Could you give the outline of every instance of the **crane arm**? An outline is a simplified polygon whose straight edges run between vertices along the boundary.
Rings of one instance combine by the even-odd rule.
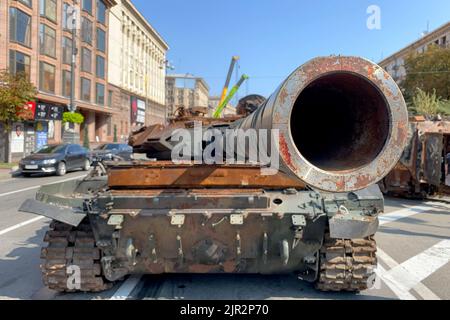
[[[220,103],[215,112],[213,116],[215,119],[220,118],[222,112],[227,105],[234,96],[239,89],[242,84],[249,78],[248,76],[244,74],[240,79],[236,85],[231,89],[227,97]]]

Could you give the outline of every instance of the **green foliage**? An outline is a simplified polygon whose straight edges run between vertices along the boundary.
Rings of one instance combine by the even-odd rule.
[[[7,129],[9,126],[10,122],[19,121],[23,120],[20,115],[23,107],[29,102],[35,100],[37,91],[33,84],[30,82],[24,74],[20,74],[14,75],[5,70],[0,71],[0,122],[4,124]]]
[[[428,93],[419,88],[416,89],[416,94],[413,96],[410,110],[415,114],[422,115],[428,117],[433,117],[438,115],[442,115],[446,116],[450,115],[450,102],[443,100],[437,96],[435,89],[432,93]]]
[[[417,87],[416,94],[413,98],[413,107],[419,115],[432,116],[437,115],[440,103],[440,99],[436,96],[436,90],[433,90],[433,93],[431,94],[428,93]]]
[[[447,101],[441,101],[439,108],[439,114],[441,114],[445,116],[450,116],[450,100],[445,100]]]
[[[84,147],[89,150],[90,149],[90,145],[88,133],[88,129],[87,125],[84,126],[83,143],[83,147]]]
[[[406,78],[401,84],[405,94],[406,99],[411,102],[413,97],[417,94],[416,89],[419,88],[429,94],[435,93],[437,97],[441,97],[445,100],[450,100],[450,48],[443,48],[436,45],[432,45],[423,53],[418,53],[411,55],[405,60]]]
[[[63,123],[69,123],[80,124],[84,122],[84,117],[82,114],[74,112],[66,112],[64,113],[63,114]]]
[[[117,129],[117,125],[114,125],[114,131],[113,135],[114,134],[113,138],[113,142],[116,143],[118,142],[118,139],[117,132],[118,134]]]

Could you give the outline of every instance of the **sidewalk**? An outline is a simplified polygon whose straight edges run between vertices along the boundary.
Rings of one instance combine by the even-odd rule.
[[[0,181],[7,180],[20,174],[18,170],[18,165],[16,164],[10,164],[0,163]]]
[[[8,169],[0,168],[0,181],[10,179],[12,177],[11,174],[11,169]]]

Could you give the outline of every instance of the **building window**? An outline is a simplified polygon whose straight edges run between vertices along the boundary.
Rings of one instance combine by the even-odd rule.
[[[32,6],[32,0],[19,0],[19,2],[31,8]]]
[[[105,77],[105,59],[102,57],[97,55],[96,58],[96,76],[99,78],[104,79]]]
[[[96,86],[96,104],[100,105],[104,105],[105,101],[105,87],[103,84],[97,83]]]
[[[92,62],[91,54],[91,50],[88,49],[83,47],[82,49],[81,64],[81,70],[85,72],[92,72],[91,62]]]
[[[88,102],[90,102],[91,98],[91,81],[85,78],[81,78],[81,100]]]
[[[106,48],[106,38],[105,31],[99,28],[97,28],[97,50],[104,52],[105,52]]]
[[[15,8],[10,8],[10,40],[24,45],[30,47],[31,45],[31,36],[30,38],[31,30],[31,17],[20,10]]]
[[[62,43],[62,51],[63,59],[62,59],[64,64],[71,64],[72,58],[72,41],[70,38],[64,37],[63,36]]]
[[[62,21],[62,25],[63,29],[70,29],[69,26],[69,18],[68,11],[71,6],[68,3],[64,2],[63,4]]]
[[[82,0],[82,9],[87,12],[91,14],[92,16],[92,0]]]
[[[71,93],[71,72],[66,70],[63,70],[62,73],[62,95],[66,97],[70,97]]]
[[[50,20],[56,22],[57,2],[56,0],[40,0],[40,15],[45,17]]]
[[[55,93],[55,66],[48,64],[44,62],[40,62],[39,75],[39,86],[40,90],[46,92],[51,93]]]
[[[48,26],[44,24],[40,24],[40,53],[44,55],[47,55],[51,57],[55,57],[56,55],[56,31]]]
[[[108,98],[107,105],[110,107],[112,107],[113,91],[112,90],[108,90]]]
[[[82,17],[81,28],[81,38],[83,42],[90,44],[92,44],[92,40],[93,26],[92,22],[88,19],[84,17]]]
[[[30,56],[24,54],[20,52],[12,50],[10,50],[10,73],[13,74],[17,75],[21,74],[25,75],[28,80],[30,77]]]
[[[106,6],[102,0],[97,0],[97,21],[103,24],[106,24]]]

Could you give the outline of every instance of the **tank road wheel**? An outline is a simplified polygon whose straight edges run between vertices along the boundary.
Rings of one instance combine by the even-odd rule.
[[[50,230],[45,235],[44,242],[48,243],[47,247],[42,248],[41,257],[44,260],[41,267],[44,284],[51,289],[60,292],[98,292],[106,290],[112,287],[112,283],[108,282],[102,275],[102,270],[100,261],[101,257],[100,251],[95,245],[95,239],[88,221],[75,228],[60,222],[53,221],[50,226]],[[81,282],[80,287],[76,285],[75,275],[77,271],[77,266],[81,277]]]
[[[332,239],[327,235],[320,253],[320,269],[319,278],[316,284],[317,289],[323,291],[342,291],[357,292],[365,290],[371,287],[375,280],[375,271],[377,264],[376,252],[377,248],[376,241],[371,237],[364,239],[351,240],[337,239]]]

